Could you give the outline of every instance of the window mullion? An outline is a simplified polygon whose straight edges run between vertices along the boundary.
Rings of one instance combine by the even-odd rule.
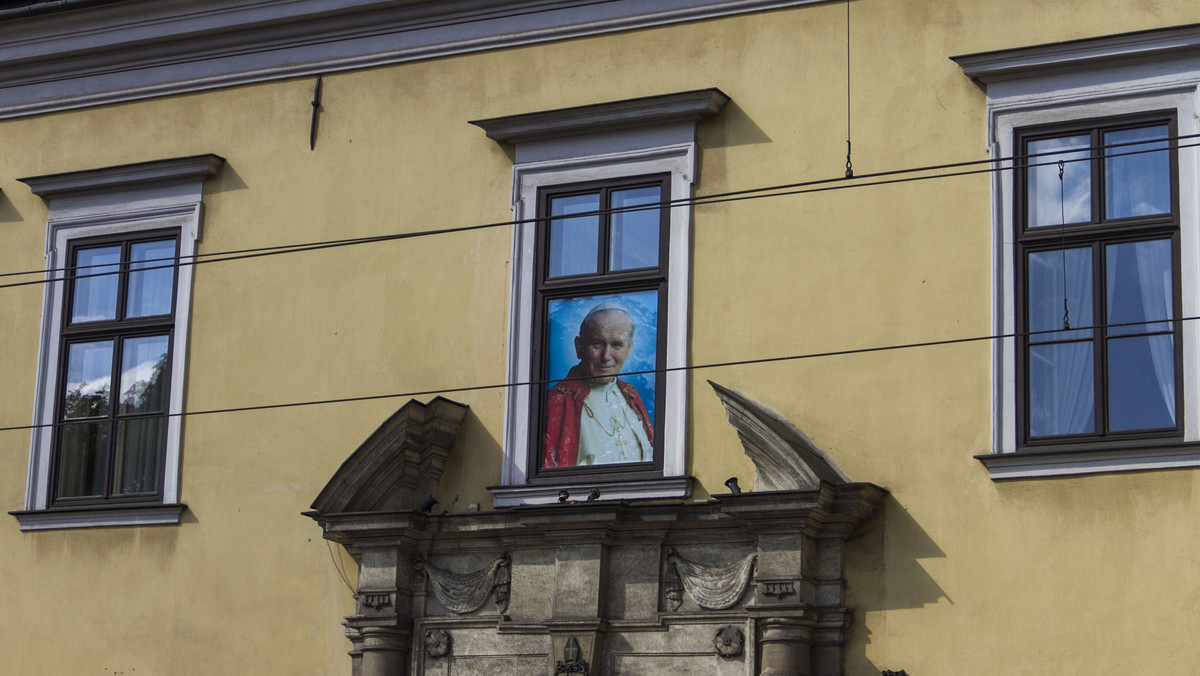
[[[600,190],[599,208],[600,207],[598,234],[599,240],[598,253],[599,261],[597,269],[600,275],[604,275],[610,272],[611,264],[611,244],[612,212],[612,188],[605,187]]]
[[[1103,148],[1103,134],[1100,129],[1092,129],[1091,134],[1091,150],[1089,163],[1091,172],[1092,189],[1091,193],[1092,223],[1097,224],[1107,222],[1106,198],[1107,186],[1104,171],[1104,158],[1107,154],[1107,148]]]
[[[1107,260],[1104,242],[1098,241],[1093,244],[1093,317],[1097,319],[1093,332],[1095,348],[1095,371],[1097,375],[1095,387],[1096,415],[1096,432],[1102,436],[1109,434],[1109,387],[1108,348],[1109,336]]]

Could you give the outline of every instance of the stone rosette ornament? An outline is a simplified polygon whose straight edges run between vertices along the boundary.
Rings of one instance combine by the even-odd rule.
[[[718,655],[724,658],[733,658],[741,655],[744,649],[745,639],[743,632],[734,626],[724,626],[717,631],[714,637],[714,646]]]
[[[451,647],[452,640],[450,635],[445,629],[429,629],[424,634],[423,642],[426,655],[431,658],[440,658],[449,654]]]

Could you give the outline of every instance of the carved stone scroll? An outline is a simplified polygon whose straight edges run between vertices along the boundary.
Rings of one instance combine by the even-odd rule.
[[[735,605],[745,592],[756,557],[752,554],[728,566],[704,566],[683,558],[671,549],[666,560],[676,569],[684,588],[699,607],[709,610],[723,610]]]
[[[806,435],[779,414],[766,406],[744,395],[710,381],[709,382],[726,409],[727,420],[737,431],[745,452],[756,466],[755,491],[816,490],[822,481],[837,484],[849,483],[850,479],[831,458]]]
[[[424,561],[419,561],[414,565],[417,569],[425,572],[431,582],[432,591],[441,604],[453,613],[462,614],[476,611],[486,603],[488,595],[496,588],[498,598],[500,594],[499,586],[503,585],[504,602],[501,612],[507,608],[507,594],[509,557],[505,553],[486,567],[473,573],[459,574],[439,569]],[[497,598],[497,605],[501,599]]]

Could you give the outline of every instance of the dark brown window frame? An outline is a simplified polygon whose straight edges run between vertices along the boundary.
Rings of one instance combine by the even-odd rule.
[[[550,301],[588,296],[653,290],[657,292],[657,322],[656,368],[661,369],[665,363],[668,314],[668,266],[670,250],[670,224],[671,174],[651,174],[543,187],[538,190],[538,214],[536,226],[532,363],[535,383],[529,417],[532,433],[528,451],[529,484],[567,484],[593,482],[599,480],[628,480],[661,478],[664,464],[664,451],[661,425],[666,404],[666,385],[661,371],[657,374],[654,398],[654,424],[653,460],[648,462],[553,468],[542,468],[548,391],[553,382],[548,371],[548,309]],[[658,266],[609,272],[605,271],[608,255],[612,212],[608,196],[601,199],[597,273],[552,277],[549,273],[550,257],[550,203],[553,198],[600,192],[603,197],[614,191],[655,185],[660,186]]]
[[[1176,115],[1174,109],[1119,116],[1079,120],[1066,123],[1023,128],[1014,131],[1014,148],[1017,159],[1014,175],[1014,236],[1016,356],[1018,450],[1043,452],[1097,449],[1119,444],[1123,447],[1156,446],[1181,442],[1184,428],[1183,367],[1179,180]],[[1173,335],[1175,391],[1175,424],[1173,428],[1109,431],[1107,345],[1110,339],[1106,326],[1104,249],[1106,245],[1168,239],[1172,248],[1172,330],[1161,333]],[[1028,262],[1030,253],[1089,247],[1093,250],[1092,286],[1093,356],[1094,433],[1084,434],[1032,437],[1030,426],[1030,411]],[[1168,131],[1170,210],[1167,214],[1110,219],[1104,214],[1106,187],[1102,133],[1149,127],[1166,124]],[[1029,142],[1082,134],[1090,135],[1091,222],[1030,227],[1028,223],[1028,166],[1049,161],[1049,157],[1026,157]]]
[[[66,259],[68,268],[65,274],[58,361],[59,369],[55,382],[55,406],[49,498],[49,509],[75,509],[88,506],[133,505],[161,502],[165,474],[166,430],[157,451],[159,458],[154,492],[113,494],[117,422],[123,420],[162,418],[165,425],[170,425],[169,403],[164,401],[161,413],[120,415],[117,400],[122,350],[125,341],[134,338],[166,334],[168,340],[164,390],[170,393],[175,345],[175,313],[178,296],[178,272],[180,233],[178,227],[71,240]],[[65,425],[63,406],[65,395],[70,346],[97,340],[113,340],[113,355],[110,378],[110,406],[107,415],[90,420],[108,424],[108,444],[103,460],[103,492],[99,495],[60,497],[59,481],[62,458],[62,431]],[[149,267],[170,266],[172,288],[168,314],[128,318],[126,304],[131,269],[130,252],[134,244],[169,240],[174,241],[174,261],[154,263]],[[88,276],[88,271],[74,268],[77,251],[115,245],[121,246],[116,299],[116,317],[111,320],[73,322],[71,318],[77,288],[76,280]]]

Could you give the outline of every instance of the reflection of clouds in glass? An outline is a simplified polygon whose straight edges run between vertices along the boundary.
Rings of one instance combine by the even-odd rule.
[[[144,361],[122,372],[121,379],[121,383],[137,383],[150,381],[154,374],[159,360],[155,359]]]
[[[106,340],[72,344],[69,349],[66,382],[68,391],[78,391],[84,394],[92,394],[106,390],[110,386],[112,363],[112,342]]]
[[[1089,157],[1090,136],[1085,135],[1036,141],[1028,143],[1028,154],[1038,156],[1030,158],[1030,163],[1038,165],[1029,168],[1029,202],[1028,225],[1034,227],[1092,221],[1091,206],[1092,189]],[[1059,179],[1058,161],[1063,161],[1063,178]]]
[[[111,376],[104,376],[96,379],[81,381],[73,381],[67,383],[67,391],[74,391],[78,390],[80,394],[88,395],[106,392],[110,386],[111,380]]]

